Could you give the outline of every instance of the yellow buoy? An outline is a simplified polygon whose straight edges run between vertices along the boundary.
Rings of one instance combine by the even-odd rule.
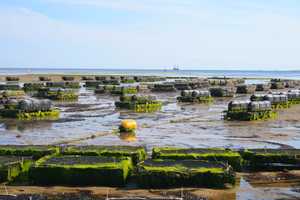
[[[127,119],[126,120],[122,120],[120,128],[120,131],[123,132],[130,131],[128,132],[132,131],[131,132],[136,130],[137,128],[137,124],[135,120]]]

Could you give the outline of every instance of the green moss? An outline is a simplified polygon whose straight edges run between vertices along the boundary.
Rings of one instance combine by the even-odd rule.
[[[238,85],[237,88],[236,93],[239,94],[251,94],[255,92],[256,90],[256,85]]]
[[[27,92],[33,91],[37,91],[41,88],[45,87],[45,84],[43,83],[24,83],[23,90]]]
[[[37,96],[40,98],[45,98],[57,101],[74,101],[78,100],[79,95],[74,91],[72,90],[51,90],[48,88],[44,88],[39,90]]]
[[[153,148],[152,153],[152,158],[155,159],[162,159],[183,160],[196,160],[217,161],[225,163],[223,164],[228,164],[232,166],[234,170],[240,171],[242,167],[242,158],[239,153],[234,151],[222,148],[210,148],[206,149],[200,148],[189,148],[191,149],[183,148],[161,147],[163,148]]]
[[[82,156],[74,155],[72,156],[58,156],[48,157],[39,162],[29,170],[29,176],[34,184],[45,185],[82,185],[117,186],[122,186],[126,183],[127,179],[131,172],[132,168],[131,158],[122,159],[114,158],[109,158],[97,156]]]
[[[110,91],[112,95],[113,94],[120,95],[133,94],[137,94],[138,92],[136,87],[115,87],[114,89]]]
[[[0,84],[0,90],[21,90],[21,89],[20,85],[16,83],[17,84]]]
[[[247,149],[249,150],[244,150],[240,152],[241,156],[243,157],[244,161],[245,168],[253,170],[274,170],[295,169],[300,169],[300,150],[298,149]]]
[[[300,98],[296,99],[291,99],[289,100],[289,104],[292,105],[300,104]]]
[[[119,101],[119,102],[115,102],[116,107],[122,109],[126,109],[133,110],[135,112],[145,113],[148,112],[155,112],[160,110],[162,106],[162,103],[159,101],[153,101],[145,103],[139,103],[134,101],[132,102],[123,101],[125,102]]]
[[[209,90],[211,94],[212,97],[233,97],[235,95],[235,91],[234,90],[230,88],[217,87],[215,88],[210,88]]]
[[[138,163],[146,159],[146,153],[145,148],[141,147],[127,146],[94,146],[90,145],[92,146],[69,146],[62,149],[62,154],[65,155],[74,155],[95,156],[116,157],[122,158],[125,157],[131,157],[132,160],[134,164]]]
[[[251,112],[243,111],[239,112],[235,111],[225,111],[224,119],[228,120],[241,121],[253,121],[264,120],[273,119],[277,118],[278,114],[276,111],[268,110],[267,111],[263,111]]]
[[[155,84],[153,89],[151,90],[154,92],[175,92],[176,90],[175,86],[172,84]]]
[[[25,96],[25,92],[22,90],[7,90],[2,93],[3,97],[9,98],[12,97],[20,97]]]
[[[0,145],[0,156],[17,156],[21,157],[25,156],[29,156],[36,160],[44,156],[58,153],[60,148],[52,146],[31,145]]]
[[[291,107],[291,106],[290,102],[286,101],[288,102],[273,103],[272,104],[272,109],[286,109]]]
[[[101,81],[86,81],[85,83],[85,87],[90,88],[96,88],[98,86],[103,84],[103,82]]]
[[[59,110],[42,111],[34,112],[22,112],[21,110],[15,109],[0,109],[0,113],[1,117],[6,118],[14,118],[20,120],[41,120],[50,119],[55,120],[53,119],[58,119],[60,114]]]
[[[214,162],[209,162],[194,160],[193,161],[189,160],[176,161],[172,160],[148,160],[138,166],[138,183],[140,187],[151,188],[159,188],[182,187],[201,187],[220,188],[224,188],[226,184],[235,184],[235,173],[228,167],[224,167],[222,164]]]
[[[26,157],[10,156],[0,156],[0,182],[4,182],[7,181],[11,182],[13,181],[23,172],[25,173],[28,168],[29,164],[27,163],[31,163],[31,161],[30,157]]]
[[[124,83],[133,83],[137,82],[133,79],[125,79],[120,82]]]
[[[210,97],[190,97],[188,96],[186,97],[181,96],[176,99],[180,102],[200,103],[208,104],[213,102],[213,97],[209,96]]]

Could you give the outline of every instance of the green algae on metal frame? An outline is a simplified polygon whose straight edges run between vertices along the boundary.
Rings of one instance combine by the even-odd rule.
[[[90,145],[88,146],[71,146],[63,147],[61,153],[64,155],[74,155],[95,156],[116,157],[131,157],[132,160],[134,164],[138,163],[146,159],[146,151],[144,147],[136,146],[98,146]]]
[[[0,155],[3,156],[17,156],[21,157],[25,156],[29,156],[36,160],[42,157],[47,155],[58,154],[59,152],[59,147],[54,146],[40,145],[0,145]]]
[[[5,156],[1,155],[0,158],[0,182],[4,182],[8,181],[11,182],[15,180],[20,174],[24,173],[26,174],[32,162],[31,157],[27,157],[11,156]]]
[[[300,169],[300,150],[298,149],[247,149],[245,150],[241,150],[240,153],[243,158],[244,162],[244,167],[245,169],[256,170],[260,171],[265,170],[273,171],[284,170]]]
[[[231,165],[232,166],[234,170],[240,171],[242,167],[242,159],[241,155],[237,152],[232,150],[221,148],[185,148],[165,147],[157,147],[152,149],[152,159],[162,159],[183,160],[197,160],[216,161]]]
[[[156,160],[146,160],[145,162],[138,165],[137,178],[138,176],[138,185],[143,188],[164,188],[187,187],[197,187],[220,188],[225,188],[228,184],[235,185],[235,174],[231,168],[220,163],[216,162],[211,162],[195,160],[162,160],[158,159]]]
[[[275,111],[271,110],[267,110],[265,111],[258,111],[254,112],[242,111],[241,112],[235,111],[224,111],[224,118],[225,120],[234,121],[255,121],[264,120],[275,119],[278,117],[278,113]]]
[[[29,171],[29,177],[33,182],[34,184],[41,185],[87,185],[110,186],[123,186],[126,184],[128,176],[130,175],[133,167],[132,162],[130,158],[119,158],[95,156],[66,155],[65,155],[61,156],[48,156],[43,158],[37,162],[35,166],[31,167]]]
[[[59,118],[60,112],[60,111],[55,109],[47,111],[28,112],[25,112],[18,109],[1,109],[0,112],[1,117],[6,118],[12,118],[20,120],[55,120]]]

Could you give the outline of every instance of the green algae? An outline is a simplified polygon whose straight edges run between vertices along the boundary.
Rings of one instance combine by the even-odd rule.
[[[74,91],[72,90],[51,90],[48,88],[43,88],[38,91],[37,97],[41,98],[45,98],[57,101],[74,101],[78,100],[79,95]]]
[[[273,170],[278,171],[276,170],[293,169],[300,169],[300,150],[298,149],[247,149],[240,152],[240,153],[244,160],[244,166],[246,169],[262,171],[260,170]]]
[[[2,96],[6,98],[15,97],[21,97],[25,96],[25,92],[22,90],[4,90],[6,91],[2,92]]]
[[[4,118],[12,118],[20,120],[44,120],[48,119],[51,120],[55,120],[59,118],[60,112],[59,110],[55,110],[55,109],[48,111],[27,112],[24,112],[18,109],[0,109],[0,116]]]
[[[254,112],[242,111],[225,111],[224,119],[226,120],[233,121],[255,121],[272,119],[276,119],[278,115],[279,114],[275,111],[271,110],[267,110],[265,111],[258,111]]]
[[[177,97],[177,100],[180,102],[198,103],[208,104],[213,102],[214,98],[213,100],[213,97],[209,96],[210,97],[192,97],[186,96],[188,97],[179,96],[181,97]]]
[[[130,157],[132,160],[134,164],[138,163],[146,159],[146,151],[144,147],[124,146],[96,146],[90,145],[92,146],[68,146],[64,148],[63,148],[61,153],[64,155],[74,155],[95,156],[116,157],[122,158],[123,157]]]
[[[223,166],[222,164],[215,162],[210,162],[194,160],[184,160],[180,161],[168,160],[148,160],[138,166],[138,183],[140,187],[145,188],[161,188],[184,187],[199,187],[220,188],[224,188],[226,184],[235,184],[235,174],[230,167]]]
[[[17,156],[21,157],[25,156],[29,156],[36,160],[44,156],[49,155],[56,154],[59,152],[59,148],[54,146],[36,145],[0,145],[0,156]]]
[[[210,148],[206,149],[202,148],[182,148],[164,147],[158,148],[158,147],[152,149],[152,158],[155,159],[162,159],[183,160],[199,160],[214,161],[223,162],[224,164],[228,164],[232,166],[234,170],[240,171],[242,167],[242,158],[240,154],[238,152],[227,149],[221,148]]]
[[[1,154],[0,159],[0,182],[4,182],[8,181],[9,182],[13,182],[20,174],[25,173],[28,171],[29,167],[32,162],[30,157],[26,157],[10,156],[2,156]]]
[[[41,88],[45,87],[45,84],[43,83],[24,83],[23,90],[26,92],[37,91]]]
[[[44,157],[43,159],[36,163],[36,165],[30,168],[29,173],[30,180],[32,180],[33,184],[42,185],[87,185],[110,186],[124,186],[133,168],[132,163],[130,158],[111,158],[96,156],[88,156],[70,155],[65,156],[52,156]]]

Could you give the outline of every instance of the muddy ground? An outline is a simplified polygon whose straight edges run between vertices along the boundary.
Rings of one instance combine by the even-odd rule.
[[[2,185],[0,188],[0,195],[18,196],[21,198],[25,199],[31,196],[32,200],[57,199],[84,200],[112,198],[113,197],[146,197],[150,198],[167,197],[183,197],[188,200],[238,200],[256,200],[260,199],[269,200],[293,200],[300,199],[300,171],[292,171],[288,172],[264,172],[247,174],[247,173],[238,174],[237,182],[237,186],[233,188],[223,189],[209,189],[189,188],[179,189],[149,190],[135,189],[134,187],[122,188],[92,187],[64,187],[60,186],[50,187],[20,186],[6,186]],[[0,196],[0,200],[4,199],[8,196]]]
[[[279,117],[275,120],[252,122],[227,122],[222,119],[222,114],[231,98],[215,99],[214,103],[209,105],[197,105],[176,103],[176,97],[180,93],[151,93],[164,102],[162,110],[156,113],[134,113],[122,110],[116,110],[114,104],[118,97],[109,95],[94,95],[93,91],[82,88],[78,91],[80,95],[78,102],[64,103],[56,101],[55,106],[61,110],[61,118],[56,121],[22,122],[13,120],[0,120],[0,144],[66,144],[87,145],[91,144],[106,145],[138,145],[145,146],[150,153],[152,147],[157,146],[203,147],[257,148],[300,148],[300,104],[289,109],[279,111]],[[189,195],[187,199],[236,199],[241,200],[246,199],[287,200],[300,199],[300,183],[299,172],[293,172],[240,174],[241,179],[235,188],[224,190],[196,189],[184,189],[184,194]],[[18,199],[25,199],[33,194],[39,194],[36,199],[50,199],[58,196],[62,199],[104,199],[108,193],[112,197],[129,196],[140,196],[155,197],[181,194],[181,189],[171,190],[141,190],[125,188],[109,188],[89,187],[85,188],[67,187],[56,187],[0,186],[0,194],[24,194]],[[136,135],[119,135],[116,130],[121,120],[126,118],[131,118],[136,120],[139,126]],[[24,76],[21,81],[32,81],[32,76]],[[241,95],[237,99],[248,99],[249,95]],[[54,76],[55,80],[60,78],[60,76]],[[0,199],[8,199],[7,195]]]

